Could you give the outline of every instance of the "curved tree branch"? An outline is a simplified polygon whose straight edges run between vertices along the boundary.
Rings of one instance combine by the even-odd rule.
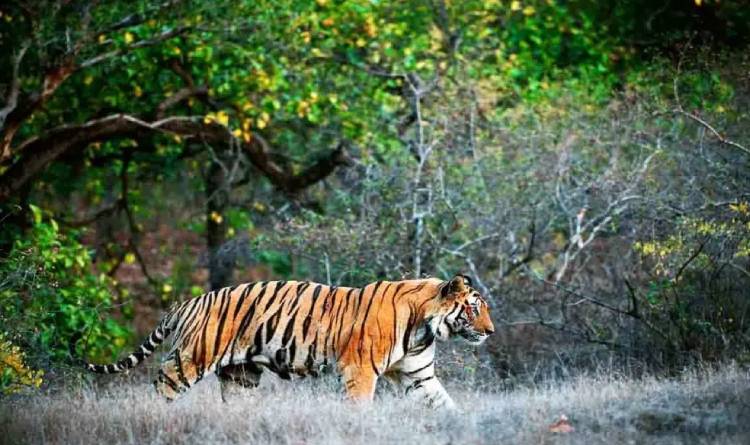
[[[19,150],[12,150],[11,146],[14,138],[21,125],[36,111],[43,107],[47,101],[67,79],[80,70],[88,68],[104,61],[142,48],[149,47],[185,34],[192,28],[183,26],[166,31],[151,38],[140,40],[124,48],[102,53],[81,62],[76,60],[82,48],[82,41],[77,44],[70,54],[65,57],[62,62],[47,70],[43,77],[41,90],[25,94],[22,99],[18,101],[19,91],[11,95],[6,106],[11,104],[11,98],[13,107],[0,113],[0,163],[6,162],[13,156],[19,154]],[[20,61],[27,48],[22,48],[17,57],[15,69],[20,65]],[[18,86],[14,85],[16,90],[19,90]],[[23,148],[23,143],[18,149]]]
[[[182,116],[166,118],[152,122],[148,122],[127,114],[116,114],[77,125],[63,125],[24,142],[17,151],[23,155],[0,176],[0,202],[5,202],[12,198],[35,177],[46,169],[48,165],[64,154],[69,154],[86,147],[90,143],[119,138],[129,138],[142,137],[157,133],[168,133],[178,135],[184,138],[197,138],[207,143],[220,144],[238,144],[254,166],[259,170],[279,189],[288,193],[294,193],[322,179],[329,174],[338,166],[349,162],[342,144],[330,153],[299,173],[295,174],[283,168],[271,159],[269,142],[257,134],[247,143],[233,136],[228,128],[213,122],[205,123],[201,117]]]

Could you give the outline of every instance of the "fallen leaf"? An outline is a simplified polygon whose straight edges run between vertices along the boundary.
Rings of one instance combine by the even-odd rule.
[[[560,415],[559,419],[548,427],[549,431],[553,433],[560,433],[564,434],[571,433],[575,431],[574,427],[571,425],[567,416],[563,414],[564,415]]]

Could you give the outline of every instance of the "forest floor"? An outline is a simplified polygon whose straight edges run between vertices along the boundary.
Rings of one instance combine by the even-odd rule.
[[[273,444],[350,444],[407,443],[517,444],[576,443],[596,444],[643,443],[709,443],[750,444],[750,370],[729,366],[718,371],[689,372],[677,379],[628,379],[613,374],[581,377],[524,386],[508,391],[456,381],[449,384],[448,388],[461,410],[455,413],[435,412],[397,396],[388,387],[380,389],[373,403],[357,405],[344,400],[333,379],[290,383],[265,376],[259,388],[232,393],[227,403],[221,403],[217,380],[208,378],[176,402],[168,403],[160,399],[142,377],[112,377],[98,388],[83,387],[4,399],[0,407],[0,444],[40,443],[69,444],[107,443],[112,444],[244,443]],[[550,427],[564,414],[574,431],[553,433]]]

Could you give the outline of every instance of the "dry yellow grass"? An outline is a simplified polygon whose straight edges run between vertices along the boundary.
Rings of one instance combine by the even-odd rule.
[[[149,385],[121,377],[115,378],[102,389],[85,388],[6,399],[0,408],[0,442],[10,444],[35,443],[73,444],[105,443],[110,444],[247,443],[300,444],[459,443],[469,444],[584,443],[750,443],[750,372],[731,365],[718,371],[693,372],[672,380],[618,378],[610,375],[591,376],[524,387],[508,392],[497,391],[490,385],[472,388],[468,382],[454,382],[447,386],[462,411],[457,413],[433,412],[397,396],[386,387],[372,404],[356,405],[344,401],[333,380],[306,381],[289,383],[266,377],[259,388],[232,394],[228,403],[221,403],[215,379],[206,380],[177,402],[169,404],[158,398]],[[553,434],[547,428],[562,414],[567,415],[576,431],[568,434]]]

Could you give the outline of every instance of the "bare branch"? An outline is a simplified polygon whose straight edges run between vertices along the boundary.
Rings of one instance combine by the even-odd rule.
[[[692,120],[705,128],[715,136],[722,144],[741,150],[746,154],[750,155],[750,151],[747,147],[724,136],[714,127],[704,119],[697,115],[686,111],[680,106],[672,110],[672,113],[684,116]]]
[[[20,79],[19,72],[21,63],[31,43],[26,40],[20,49],[13,59],[12,74],[12,78],[11,83],[6,94],[5,106],[0,111],[0,128],[3,128],[7,116],[16,108],[20,89]]]
[[[502,280],[506,278],[517,269],[530,261],[533,257],[533,253],[536,237],[536,229],[535,220],[532,219],[529,229],[529,239],[524,256],[519,259],[513,260],[501,273],[498,279]]]
[[[689,48],[690,49],[692,40],[694,36],[691,36],[687,43],[682,48],[677,62],[676,73],[673,79],[673,94],[676,106],[670,113],[684,116],[699,124],[713,134],[721,143],[743,151],[746,154],[750,154],[750,149],[724,136],[714,127],[705,120],[696,114],[686,111],[683,107],[679,92],[679,84],[682,71],[682,64]]]
[[[560,282],[565,275],[570,265],[583,250],[593,242],[596,238],[614,218],[627,210],[632,202],[643,198],[639,195],[632,194],[636,187],[642,182],[643,178],[649,167],[651,162],[658,151],[655,151],[645,158],[631,179],[629,185],[617,198],[610,202],[600,214],[585,221],[588,208],[583,206],[569,223],[571,230],[571,236],[563,250],[559,267],[555,275],[555,283]],[[563,199],[558,196],[558,200]]]

